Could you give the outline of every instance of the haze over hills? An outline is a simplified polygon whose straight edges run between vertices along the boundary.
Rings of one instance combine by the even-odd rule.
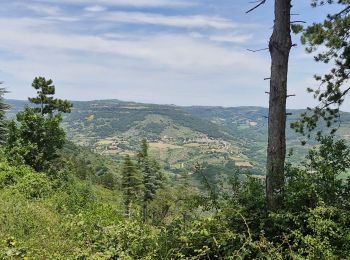
[[[146,138],[150,143],[151,151],[153,155],[159,158],[165,170],[171,173],[192,172],[196,162],[203,163],[209,167],[208,173],[213,175],[234,172],[235,166],[244,169],[248,169],[256,174],[264,175],[267,135],[267,108],[257,107],[234,107],[230,108],[218,107],[202,107],[198,106],[184,107],[169,105],[146,104],[116,100],[97,100],[95,101],[74,102],[74,108],[71,114],[66,115],[64,119],[64,127],[70,140],[79,145],[86,146],[99,153],[117,159],[122,157],[126,154],[134,154],[142,138]],[[288,159],[292,161],[300,161],[309,146],[303,147],[299,144],[302,137],[289,128],[287,130],[288,148],[293,148],[294,154]],[[349,127],[350,121],[350,114],[344,112],[339,134],[348,139],[350,135]],[[9,117],[13,117],[15,113],[22,109],[26,103],[26,101],[8,100],[12,108],[9,112]],[[295,120],[302,110],[289,110],[292,115],[288,119],[288,125]]]

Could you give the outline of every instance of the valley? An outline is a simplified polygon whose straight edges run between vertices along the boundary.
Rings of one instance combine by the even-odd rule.
[[[226,175],[234,172],[236,168],[247,170],[255,175],[264,175],[267,134],[267,109],[259,107],[234,107],[230,108],[218,107],[182,107],[171,105],[164,105],[146,104],[113,100],[97,100],[99,101],[75,102],[72,114],[65,115],[63,123],[68,139],[78,145],[86,147],[97,153],[107,156],[117,161],[123,158],[126,154],[133,155],[137,151],[140,141],[145,137],[150,143],[150,151],[154,157],[158,159],[167,173],[173,175],[184,173],[192,174],[196,162],[209,167],[207,173],[213,181],[222,174]],[[292,162],[299,162],[309,148],[313,145],[312,141],[305,146],[300,145],[303,136],[297,135],[292,129],[287,129],[287,140],[289,152],[294,151],[288,160]],[[347,113],[343,113],[343,120],[338,132],[343,138],[349,139],[348,127],[350,123],[350,117]],[[26,101],[9,100],[11,111],[7,114],[11,117],[25,106]],[[291,110],[292,116],[288,118],[288,124],[296,120],[302,110]]]

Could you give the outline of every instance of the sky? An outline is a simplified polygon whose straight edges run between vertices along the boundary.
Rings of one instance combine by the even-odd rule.
[[[252,1],[243,0],[36,0],[1,0],[0,21],[0,79],[10,93],[5,98],[24,99],[35,94],[30,85],[35,76],[43,76],[54,81],[57,97],[74,100],[117,99],[131,101],[163,104],[221,106],[268,106],[268,97],[265,93],[269,88],[269,82],[262,80],[270,75],[270,56],[268,51],[250,52],[246,49],[259,49],[267,47],[273,24],[273,0],[268,0],[266,4],[249,14],[244,13],[253,6]],[[291,51],[289,77],[289,93],[298,95],[288,100],[288,108],[304,108],[314,104],[312,95],[306,93],[306,88],[318,86],[313,79],[313,74],[326,72],[328,68],[313,61],[313,56],[306,53],[300,44]],[[303,20],[310,24],[315,21],[321,21],[330,10],[330,6],[313,9],[308,0],[293,0],[293,13],[299,14],[292,19]],[[294,37],[293,42],[298,43],[298,37]],[[350,107],[346,104],[345,109],[350,111]]]

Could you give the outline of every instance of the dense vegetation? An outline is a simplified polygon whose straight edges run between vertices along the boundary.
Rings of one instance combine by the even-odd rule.
[[[70,102],[53,99],[53,92],[40,91],[44,96],[41,100],[48,100],[38,107],[36,103],[18,112],[16,118],[7,124],[2,117],[2,124],[12,130],[5,137],[6,143],[1,147],[0,166],[0,259],[217,259],[346,259],[350,254],[350,181],[341,178],[350,166],[350,151],[345,142],[335,136],[317,136],[318,145],[309,151],[301,165],[288,165],[286,171],[287,179],[281,209],[275,213],[269,213],[265,201],[264,180],[236,170],[223,177],[214,185],[208,177],[208,165],[193,164],[193,175],[180,173],[174,177],[166,173],[150,152],[149,143],[145,140],[138,144],[135,153],[131,153],[116,161],[67,141],[62,127],[62,113],[70,113]],[[41,89],[48,85],[52,87],[52,82],[41,78]],[[202,180],[201,186],[193,185],[194,176]]]

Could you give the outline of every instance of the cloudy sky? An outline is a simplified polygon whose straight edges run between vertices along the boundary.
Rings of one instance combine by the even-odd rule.
[[[0,41],[0,78],[11,93],[6,98],[25,99],[33,94],[30,84],[35,76],[43,76],[54,79],[58,96],[72,100],[115,99],[167,104],[190,105],[209,105],[232,106],[251,105],[268,106],[268,96],[263,93],[269,89],[268,82],[262,79],[269,76],[270,58],[268,51],[253,53],[245,50],[265,48],[272,30],[273,18],[272,0],[251,14],[244,14],[253,5],[246,0],[21,0],[1,0],[0,21],[1,26]],[[289,88],[290,94],[297,94],[296,98],[289,100],[289,108],[303,108],[313,103],[312,96],[306,93],[305,88],[316,86],[311,76],[318,72],[325,72],[327,68],[313,61],[312,56],[305,54],[303,47],[293,48],[291,56]],[[329,6],[316,9],[311,8],[308,0],[294,0],[293,13],[301,14],[294,19],[310,22],[321,20],[329,10]]]

